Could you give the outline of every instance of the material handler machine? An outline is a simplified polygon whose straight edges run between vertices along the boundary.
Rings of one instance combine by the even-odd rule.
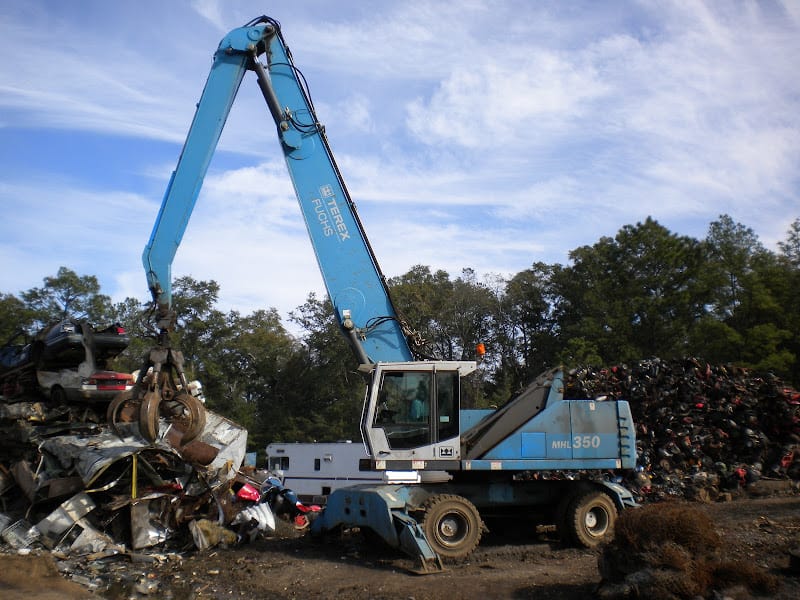
[[[537,514],[557,524],[565,540],[592,547],[610,533],[618,511],[636,502],[624,487],[601,476],[606,472],[636,467],[635,427],[626,400],[570,400],[563,397],[563,376],[557,368],[543,374],[498,410],[461,409],[462,380],[476,369],[476,362],[425,359],[413,330],[398,316],[382,274],[314,109],[306,84],[292,57],[277,21],[264,15],[228,33],[220,43],[189,132],[142,259],[155,306],[158,343],[150,353],[134,393],[109,409],[112,421],[125,404],[138,406],[141,433],[153,441],[158,434],[159,417],[170,404],[183,421],[184,443],[199,433],[203,409],[186,390],[182,355],[169,342],[175,323],[171,293],[171,266],[234,99],[246,72],[252,71],[271,115],[339,327],[350,343],[367,383],[360,428],[370,457],[362,467],[374,471],[401,471],[412,474],[414,483],[355,486],[334,491],[312,529],[317,533],[355,527],[367,530],[418,559],[420,572],[441,570],[443,560],[467,556],[478,544],[488,519],[503,518],[521,522]]]

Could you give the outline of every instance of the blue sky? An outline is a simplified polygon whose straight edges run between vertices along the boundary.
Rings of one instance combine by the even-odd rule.
[[[62,266],[99,279],[103,291],[117,301],[129,296],[149,300],[141,257],[220,38],[263,12],[280,21],[297,66],[302,70],[342,172],[386,276],[400,275],[418,263],[458,275],[463,267],[508,277],[538,261],[567,264],[568,252],[651,216],[675,233],[703,238],[709,223],[724,213],[754,230],[766,246],[774,250],[800,212],[800,77],[800,2],[596,1],[373,1],[271,0],[262,4],[241,0],[188,0],[132,2],[31,0],[0,3],[0,265],[0,292],[15,294],[39,285]],[[221,310],[251,311],[274,306],[284,315],[323,287],[272,124],[252,74],[247,74],[174,265],[172,273],[221,283]]]

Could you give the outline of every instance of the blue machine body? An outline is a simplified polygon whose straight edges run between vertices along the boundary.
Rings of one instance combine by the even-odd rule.
[[[165,314],[172,310],[171,265],[187,226],[220,136],[245,73],[249,70],[261,71],[269,80],[260,82],[275,123],[293,185],[328,293],[340,322],[344,323],[347,310],[355,328],[362,332],[361,345],[369,362],[410,361],[413,357],[387,290],[385,281],[337,167],[322,127],[317,118],[312,103],[275,22],[234,29],[222,40],[215,54],[210,72],[182,151],[165,193],[160,211],[142,257],[150,289],[157,304]],[[255,63],[262,54],[268,59],[266,67]]]
[[[539,414],[524,424],[478,459],[462,461],[465,470],[497,469],[497,461],[502,461],[503,469],[512,470],[570,470],[631,469],[636,467],[636,452],[635,433],[628,401],[559,400],[550,404]],[[495,411],[489,410],[461,410],[462,422],[468,427]]]
[[[142,258],[162,334],[173,328],[171,268],[235,97],[246,72],[253,71],[272,117],[311,242],[338,322],[370,380],[360,426],[371,455],[371,470],[406,470],[444,474],[444,481],[428,484],[422,476],[419,485],[358,486],[334,492],[314,529],[321,532],[341,525],[369,527],[389,543],[419,557],[424,571],[441,569],[439,559],[412,515],[424,513],[429,501],[457,503],[453,498],[465,498],[481,510],[563,506],[562,512],[583,510],[573,505],[598,489],[614,500],[610,510],[633,504],[632,496],[622,486],[609,482],[544,481],[527,475],[539,471],[603,471],[636,467],[635,432],[628,402],[563,399],[563,374],[557,369],[542,375],[520,394],[498,410],[461,410],[460,380],[476,369],[476,362],[417,360],[407,329],[393,305],[386,284],[353,203],[343,181],[301,75],[285,43],[278,22],[262,16],[243,27],[233,30],[221,41],[177,165],[171,177]],[[428,407],[427,420],[413,422],[405,404],[414,395],[418,401],[421,389]],[[594,522],[610,508],[595,497],[585,519]],[[447,530],[463,516],[466,504],[461,504],[442,520]],[[388,400],[395,403],[393,411],[382,410]],[[439,531],[438,525],[428,525],[428,533]],[[393,397],[381,394],[391,388]]]

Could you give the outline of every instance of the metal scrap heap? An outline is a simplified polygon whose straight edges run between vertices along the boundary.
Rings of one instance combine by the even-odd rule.
[[[153,443],[143,439],[134,425],[113,430],[89,407],[48,407],[40,402],[21,402],[14,404],[0,404],[0,427],[3,431],[0,458],[0,525],[2,542],[18,550],[43,546],[64,555],[108,556],[158,546],[208,546],[204,522],[230,524],[242,508],[234,491],[244,483],[240,468],[245,458],[247,430],[209,410],[203,434],[187,444],[180,444],[181,432],[171,433],[169,424],[162,420],[159,438]]]
[[[781,481],[794,488],[800,477],[800,392],[786,386],[776,377],[737,367],[709,364],[693,358],[670,361],[652,358],[629,365],[619,365],[608,368],[582,368],[571,371],[565,383],[567,397],[592,399],[615,398],[629,400],[637,428],[638,472],[628,478],[627,483],[638,491],[643,501],[676,496],[694,500],[713,501],[740,489],[753,486],[768,479]]]

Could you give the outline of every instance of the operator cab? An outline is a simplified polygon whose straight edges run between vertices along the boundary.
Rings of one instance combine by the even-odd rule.
[[[460,381],[463,376],[475,370],[475,362],[445,361],[426,361],[402,363],[379,363],[367,366],[373,371],[362,421],[362,430],[376,468],[381,469],[382,461],[451,461],[460,459],[459,433]],[[408,465],[388,464],[382,467],[425,468],[422,464]]]

